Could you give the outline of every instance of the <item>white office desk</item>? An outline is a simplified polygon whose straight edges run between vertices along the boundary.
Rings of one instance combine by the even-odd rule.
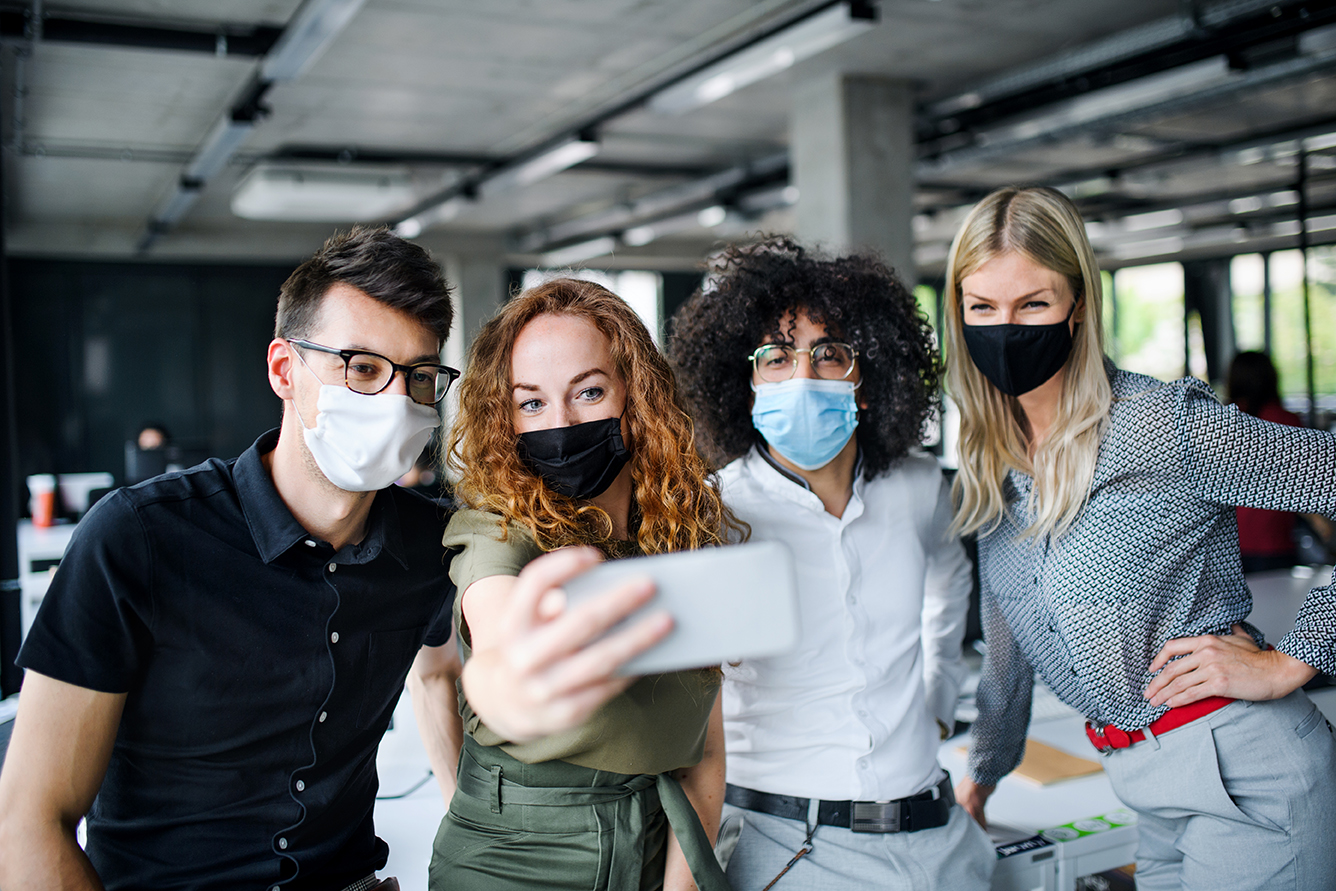
[[[1033,848],[999,858],[992,885],[993,891],[1073,891],[1077,878],[1135,862],[1136,838],[1135,815],[1126,810],[1114,794],[1106,776],[1102,773],[1041,786],[1013,775],[1003,779],[988,802],[987,815],[995,831],[1006,826],[1005,840],[1036,835],[1052,829],[1042,841],[1032,842]],[[1085,736],[1083,718],[1071,711],[1067,716],[1032,722],[1029,736],[1072,754],[1098,761],[1098,755]],[[939,758],[955,780],[965,775],[965,755],[958,750],[969,743],[968,733],[943,742]],[[1104,817],[1112,818],[1098,822],[1084,822]]]
[[[19,520],[18,525],[19,577],[21,592],[20,612],[21,618],[21,639],[25,637],[50,583],[51,571],[63,556],[76,527],[72,524],[56,525],[44,528],[34,526],[31,520]]]
[[[1003,779],[988,804],[989,822],[1017,830],[1011,837],[1030,835],[1098,817],[1113,817],[1101,823],[1083,823],[1073,831],[1049,833],[1050,844],[1000,858],[993,884],[994,891],[1071,891],[1077,878],[1134,862],[1136,845],[1135,815],[1125,809],[1113,793],[1106,776],[1102,773],[1042,787],[1011,775]],[[1255,602],[1249,621],[1262,631],[1269,642],[1276,643],[1292,628],[1298,610],[1311,587],[1330,583],[1332,567],[1302,568],[1255,574],[1246,577]],[[1098,755],[1084,734],[1082,718],[1072,711],[1053,706],[1053,695],[1042,688],[1036,691],[1036,720],[1032,721],[1029,736],[1072,754],[1098,761]],[[957,749],[969,743],[968,734],[944,742],[940,753],[941,764],[957,779],[965,775],[965,757]],[[1336,723],[1336,687],[1314,691],[1310,695],[1328,719]],[[1088,828],[1098,830],[1073,839],[1061,839]]]

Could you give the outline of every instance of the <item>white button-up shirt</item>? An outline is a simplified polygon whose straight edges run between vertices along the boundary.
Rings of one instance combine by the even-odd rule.
[[[752,528],[752,541],[784,541],[793,552],[797,568],[801,632],[798,647],[785,655],[725,665],[724,704],[728,782],[759,791],[828,800],[889,800],[916,794],[938,782],[943,774],[936,759],[940,736],[937,719],[950,727],[964,670],[961,643],[971,587],[971,568],[959,540],[947,534],[953,513],[948,488],[934,457],[913,452],[880,477],[869,481],[857,472],[852,496],[841,518],[832,517],[805,484],[755,449],[721,470],[724,502]]]

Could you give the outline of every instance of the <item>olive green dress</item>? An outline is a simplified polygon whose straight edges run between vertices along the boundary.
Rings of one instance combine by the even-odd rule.
[[[720,685],[716,676],[697,670],[642,677],[576,729],[527,743],[509,743],[481,722],[459,689],[460,708],[466,734],[458,772],[458,788],[435,840],[428,884],[432,891],[479,888],[518,891],[522,889],[658,889],[663,883],[669,824],[685,853],[700,891],[725,891],[728,887],[694,811],[671,771],[696,764],[702,758],[707,724]],[[515,575],[542,551],[525,529],[511,525],[503,541],[501,519],[495,515],[466,509],[455,514],[446,530],[445,545],[461,550],[452,559],[450,574],[460,593],[453,609],[464,661],[471,656],[471,637],[461,612],[462,594],[473,581],[495,575]]]

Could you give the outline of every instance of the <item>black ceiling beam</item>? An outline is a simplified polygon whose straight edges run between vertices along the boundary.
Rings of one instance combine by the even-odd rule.
[[[1214,28],[1198,28],[1177,43],[1132,56],[985,103],[977,107],[935,117],[922,116],[917,124],[921,157],[949,147],[937,143],[944,138],[954,149],[964,133],[984,128],[991,123],[1095,91],[1221,55],[1227,58],[1231,67],[1241,70],[1270,63],[1297,52],[1297,39],[1303,32],[1336,23],[1336,3],[1316,1],[1278,5]]]
[[[459,167],[486,167],[498,165],[505,161],[503,157],[478,153],[431,152],[386,148],[368,148],[353,146],[294,145],[282,147],[267,156],[267,160],[324,163]],[[623,161],[596,156],[578,164],[579,170],[618,173],[634,176],[659,177],[698,177],[714,172],[717,168],[703,165],[660,164],[632,161]]]
[[[44,15],[42,19],[41,39],[46,42],[60,42],[131,48],[200,53],[219,56],[262,57],[272,48],[283,31],[281,27],[265,25],[222,25],[212,28],[109,21],[65,15]],[[25,10],[0,9],[0,39],[27,39],[28,16]]]
[[[1289,122],[1284,126],[1218,141],[1196,140],[1175,142],[1167,148],[1113,165],[1106,164],[1091,168],[1072,168],[1048,174],[1034,184],[1056,185],[1108,177],[1115,180],[1121,175],[1149,167],[1206,158],[1264,143],[1282,143],[1336,130],[1336,117],[1326,114],[1298,122]],[[940,192],[951,197],[936,204],[934,209],[953,207],[960,203],[975,203],[991,192],[993,187],[947,181],[925,180],[917,183],[916,188],[921,192]],[[1078,204],[1093,202],[1093,197],[1078,199]]]

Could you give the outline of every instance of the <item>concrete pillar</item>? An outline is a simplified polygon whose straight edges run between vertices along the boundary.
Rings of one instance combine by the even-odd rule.
[[[463,370],[468,348],[482,325],[492,317],[507,298],[505,270],[499,256],[466,254],[446,255],[444,263],[447,281],[454,288],[453,297],[455,321],[445,347],[445,363]]]
[[[1207,377],[1214,385],[1223,382],[1236,351],[1236,345],[1232,311],[1232,293],[1230,273],[1230,258],[1183,261],[1185,316],[1194,310],[1198,312],[1201,322],[1207,365]]]
[[[796,236],[805,244],[819,244],[834,253],[869,248],[882,254],[909,287],[916,283],[913,254],[914,95],[909,81],[862,75],[831,74],[813,78],[795,90],[790,141],[792,180],[799,190]]]

